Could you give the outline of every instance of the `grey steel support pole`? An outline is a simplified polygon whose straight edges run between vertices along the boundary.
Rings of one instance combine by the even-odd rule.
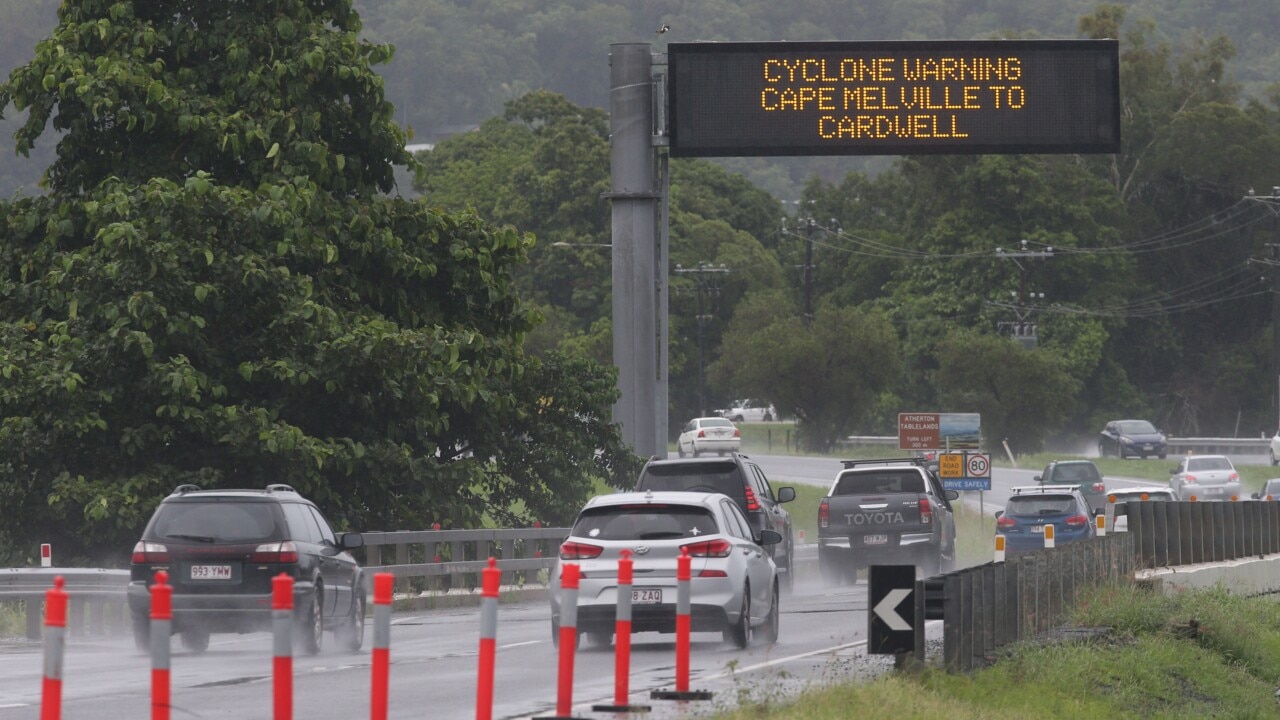
[[[646,457],[666,451],[665,407],[661,424],[658,420],[658,385],[667,379],[659,374],[660,345],[666,345],[659,336],[658,295],[666,286],[666,266],[656,267],[660,249],[657,242],[656,222],[660,208],[653,148],[654,100],[651,45],[647,43],[620,43],[611,45],[610,66],[611,191],[606,195],[612,202],[612,281],[613,361],[618,371],[619,400],[614,405],[614,421],[621,425],[623,438],[638,455]]]

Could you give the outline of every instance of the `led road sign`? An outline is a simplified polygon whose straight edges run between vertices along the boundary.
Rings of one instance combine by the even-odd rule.
[[[1115,153],[1120,149],[1118,41],[1111,40],[985,40],[973,41],[674,43],[668,45],[670,152],[676,156],[859,155],[1006,153]]]

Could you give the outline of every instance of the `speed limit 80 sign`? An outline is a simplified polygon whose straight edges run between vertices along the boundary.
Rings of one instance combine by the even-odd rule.
[[[989,454],[975,454],[966,454],[966,477],[979,478],[990,477],[991,471],[991,462]]]

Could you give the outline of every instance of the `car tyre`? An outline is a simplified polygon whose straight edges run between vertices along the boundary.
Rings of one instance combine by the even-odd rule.
[[[778,585],[775,583],[772,593],[770,608],[764,625],[760,628],[764,642],[770,645],[777,643],[779,633],[780,611],[780,595]]]
[[[558,622],[553,620],[551,627],[553,647],[558,648],[560,640],[560,626]],[[580,646],[583,633],[580,631],[575,634],[575,642],[574,649],[577,650]]]
[[[722,635],[725,641],[731,643],[738,649],[746,648],[750,639],[750,584],[744,586],[741,606],[738,621],[725,628]]]
[[[700,453],[696,446],[697,445],[694,445],[691,450],[692,450],[692,456],[697,459],[700,455]]]
[[[935,576],[939,574],[941,569],[941,559],[940,555],[936,553],[925,554],[920,557],[918,563],[921,578],[927,578]]]
[[[678,442],[677,447],[677,451],[678,457],[682,459],[686,457],[686,454],[684,450],[683,445]]]
[[[321,601],[320,602],[321,588],[318,584],[296,620],[295,631],[300,649],[308,655],[314,655],[320,652],[323,642],[323,621]]]
[[[593,631],[585,633],[591,645],[598,648],[609,648],[613,642],[613,633],[608,631]]]
[[[210,638],[210,633],[202,629],[192,629],[181,632],[181,643],[184,648],[194,653],[202,653],[208,649]]]
[[[835,557],[828,553],[822,553],[820,550],[818,559],[819,569],[819,573],[825,585],[841,585],[842,575],[840,568],[840,564]]]
[[[363,592],[357,589],[353,602],[352,613],[345,623],[335,630],[335,639],[341,648],[352,653],[359,652],[363,644],[365,630],[366,610],[366,598]]]
[[[150,621],[148,616],[144,614],[131,613],[132,631],[136,649],[145,651],[150,649]]]
[[[773,418],[772,414],[766,412],[763,416],[762,421],[765,422],[772,422]]]

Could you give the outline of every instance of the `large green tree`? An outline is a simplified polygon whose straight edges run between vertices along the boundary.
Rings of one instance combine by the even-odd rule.
[[[19,554],[39,540],[59,542],[64,557],[120,557],[157,501],[178,482],[220,487],[291,483],[352,529],[421,527],[432,521],[474,527],[486,515],[502,522],[567,520],[597,478],[622,477],[635,461],[607,419],[614,392],[611,371],[591,362],[525,356],[522,340],[538,320],[514,290],[513,272],[525,260],[533,238],[466,212],[448,213],[383,193],[393,189],[393,166],[414,166],[372,66],[390,56],[390,48],[359,41],[360,22],[349,0],[263,0],[251,3],[160,0],[145,3],[67,0],[54,33],[0,88],[0,102],[29,112],[16,143],[23,152],[50,129],[61,131],[46,196],[0,204],[0,494],[9,519],[2,532]]]

